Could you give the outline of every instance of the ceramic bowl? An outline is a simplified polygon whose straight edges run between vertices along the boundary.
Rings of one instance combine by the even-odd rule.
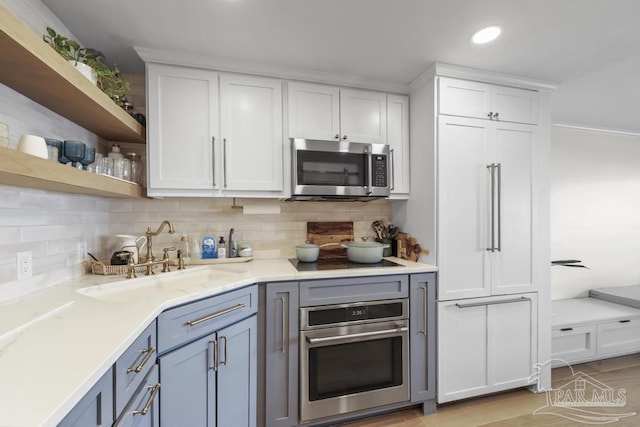
[[[20,137],[17,147],[17,151],[18,151],[38,157],[45,159],[48,159],[48,154],[47,145],[44,138],[38,136],[25,134]]]

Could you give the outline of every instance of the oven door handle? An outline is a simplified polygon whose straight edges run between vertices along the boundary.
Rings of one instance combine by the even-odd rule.
[[[408,327],[399,327],[401,328],[396,328],[384,330],[358,333],[342,335],[325,337],[314,338],[306,337],[307,343],[312,344],[346,340],[356,338],[360,338],[392,334],[396,334],[408,331]]]

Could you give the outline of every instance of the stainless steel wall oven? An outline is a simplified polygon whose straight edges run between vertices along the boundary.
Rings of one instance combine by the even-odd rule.
[[[409,400],[409,378],[408,299],[389,300],[300,308],[300,395],[300,418],[301,422]]]

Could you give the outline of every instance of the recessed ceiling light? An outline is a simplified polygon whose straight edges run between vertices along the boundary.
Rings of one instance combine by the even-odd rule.
[[[471,39],[473,43],[478,44],[484,44],[490,42],[494,40],[501,34],[502,30],[501,26],[497,26],[493,25],[495,26],[490,26],[482,29],[473,34]]]

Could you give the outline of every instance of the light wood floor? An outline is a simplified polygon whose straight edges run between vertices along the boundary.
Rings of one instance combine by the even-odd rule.
[[[524,388],[510,392],[439,406],[434,414],[423,416],[420,410],[413,408],[389,414],[339,425],[343,427],[415,427],[429,426],[448,427],[485,426],[498,427],[550,425],[555,426],[584,426],[589,424],[571,420],[557,415],[547,414],[534,414],[534,410],[547,406],[547,393],[534,394]],[[593,408],[593,412],[613,414],[635,413],[635,415],[607,424],[614,427],[625,426],[640,426],[640,354],[627,356],[592,362],[573,366],[574,372],[581,372],[615,390],[626,389],[626,405],[618,408]],[[552,378],[553,388],[558,388],[572,381],[572,373],[569,368],[563,367],[552,370]],[[603,420],[590,423],[592,425],[604,425]]]

